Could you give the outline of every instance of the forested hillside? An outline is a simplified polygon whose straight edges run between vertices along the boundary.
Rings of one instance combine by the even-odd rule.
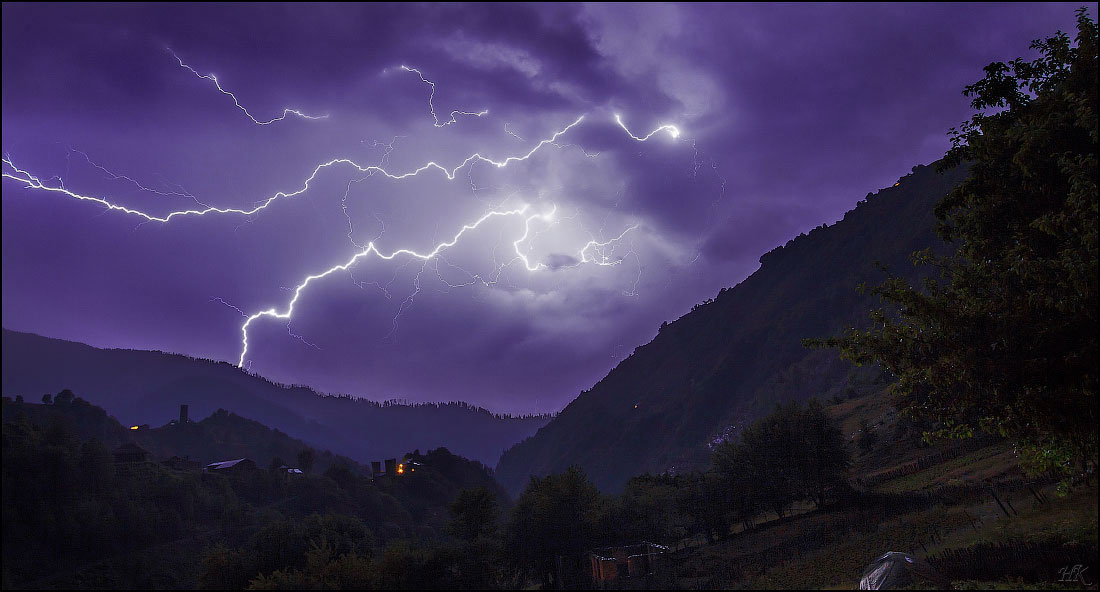
[[[199,422],[132,431],[71,392],[61,392],[46,405],[3,399],[3,588],[245,588],[256,576],[305,566],[310,545],[323,544],[338,552],[356,554],[370,573],[362,581],[385,581],[384,566],[369,562],[376,550],[398,540],[441,540],[451,519],[450,505],[463,489],[481,491],[491,503],[507,509],[508,499],[483,465],[454,455],[443,448],[407,456],[421,470],[374,478],[362,467],[327,451],[313,451],[312,470],[292,475],[278,469],[279,457],[293,456],[292,465],[305,444],[255,422],[221,411]],[[224,475],[161,462],[189,452],[203,463],[246,455],[258,463]],[[150,453],[144,460],[117,456],[117,442],[136,442]],[[454,556],[462,556],[458,548],[445,547]]]
[[[804,349],[802,339],[828,337],[849,326],[866,322],[869,309],[876,303],[856,289],[862,283],[875,286],[885,278],[876,261],[902,276],[918,273],[909,256],[915,251],[929,247],[945,248],[934,233],[933,205],[966,176],[964,167],[937,174],[931,166],[918,166],[894,186],[869,195],[833,226],[823,225],[762,256],[760,268],[737,286],[726,289],[674,322],[662,324],[655,339],[639,348],[591,389],[584,392],[538,433],[505,452],[497,467],[497,479],[513,493],[522,490],[531,475],[557,474],[573,464],[580,466],[602,490],[617,491],[634,475],[687,469],[705,464],[709,452],[707,443],[771,409],[776,403],[866,390],[882,379],[872,368],[858,369],[838,358],[837,352]]]
[[[3,395],[35,401],[43,394],[69,389],[92,403],[103,407],[125,424],[163,425],[178,415],[178,405],[188,403],[193,417],[205,417],[222,408],[278,429],[315,446],[338,451],[361,462],[397,456],[414,449],[425,450],[444,446],[462,455],[493,466],[504,449],[530,435],[547,422],[549,417],[502,417],[464,403],[426,404],[422,405],[382,404],[362,399],[320,395],[307,387],[278,385],[229,364],[152,351],[99,349],[83,344],[12,331],[3,330]]]

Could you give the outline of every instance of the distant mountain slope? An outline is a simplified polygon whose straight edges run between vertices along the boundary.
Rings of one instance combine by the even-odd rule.
[[[16,402],[5,396],[3,403],[3,421],[18,422],[21,416],[34,425],[50,425],[53,420],[60,420],[81,440],[97,439],[111,450],[131,441],[150,453],[150,460],[159,461],[175,456],[186,457],[203,465],[218,461],[249,458],[265,469],[275,457],[292,466],[297,466],[299,453],[310,446],[298,439],[222,409],[199,421],[133,430],[121,424],[100,407],[91,404],[79,397],[67,403],[42,404],[33,402]],[[314,449],[313,473],[321,473],[334,464],[341,464],[363,473],[370,469],[350,459],[324,450]]]
[[[732,289],[726,289],[674,322],[662,325],[655,339],[637,349],[591,389],[584,392],[538,433],[504,453],[497,468],[497,479],[514,494],[524,488],[530,476],[557,473],[575,463],[604,491],[618,491],[631,476],[705,463],[708,440],[770,409],[776,401],[828,396],[876,379],[868,369],[857,371],[830,351],[812,351],[801,347],[802,338],[834,335],[843,327],[866,322],[871,296],[856,293],[859,283],[879,284],[885,276],[873,265],[878,260],[900,275],[916,273],[908,257],[916,250],[941,244],[934,234],[933,204],[966,176],[965,169],[936,174],[932,167],[918,166],[896,185],[871,195],[832,227],[823,225],[762,256],[760,269]]]
[[[308,443],[364,462],[399,456],[411,450],[446,447],[454,453],[493,466],[504,449],[529,436],[548,422],[548,417],[500,418],[485,410],[460,403],[413,405],[380,404],[346,397],[322,396],[307,388],[277,385],[228,364],[151,351],[111,350],[4,329],[2,337],[2,395],[22,395],[29,401],[38,401],[43,394],[69,389],[127,424],[162,425],[177,417],[180,404],[189,404],[191,417],[207,417],[220,407],[279,430]]]

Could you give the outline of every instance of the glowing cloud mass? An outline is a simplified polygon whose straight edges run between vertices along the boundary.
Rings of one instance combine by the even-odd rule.
[[[945,152],[947,130],[969,114],[966,97],[923,92],[929,87],[959,89],[980,77],[981,67],[1053,28],[1072,26],[1072,5],[973,6],[389,5],[214,5],[3,5],[3,326],[106,347],[164,350],[230,362],[274,380],[381,400],[463,400],[507,413],[556,412],[656,333],[657,327],[754,272],[761,254],[822,222],[833,222],[865,195]],[[932,47],[904,33],[915,29],[942,31]],[[879,51],[866,56],[847,41],[855,34]],[[975,41],[971,32],[979,26],[999,36]]]

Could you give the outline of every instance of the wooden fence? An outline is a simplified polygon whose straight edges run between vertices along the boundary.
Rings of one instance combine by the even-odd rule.
[[[1090,584],[1095,585],[1095,569],[1097,558],[1097,549],[1095,545],[1065,544],[1055,541],[1041,542],[985,543],[962,549],[946,550],[928,557],[928,562],[942,575],[953,580],[966,580],[989,581],[1010,578],[1031,582],[1059,582],[1086,586]],[[1073,581],[1075,565],[1089,568],[1075,572],[1086,580]]]

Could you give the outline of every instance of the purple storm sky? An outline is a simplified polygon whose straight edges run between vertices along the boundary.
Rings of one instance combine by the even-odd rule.
[[[946,152],[948,131],[971,113],[961,88],[979,79],[986,63],[1029,55],[1030,40],[1073,28],[1075,4],[883,5],[145,5],[3,4],[3,326],[108,347],[156,349],[237,363],[245,317],[272,308],[283,314],[306,278],[348,261],[372,242],[383,254],[406,248],[425,254],[489,212],[527,208],[524,213],[491,217],[427,262],[400,253],[388,261],[371,254],[304,287],[289,320],[261,316],[249,324],[245,366],[271,379],[378,399],[463,400],[502,412],[556,412],[672,319],[755,271],[761,254],[822,223],[833,223],[865,196]],[[156,217],[203,207],[250,209],[279,192],[297,192],[316,170],[307,190],[275,200],[259,212],[175,216],[166,224],[74,196],[92,197]],[[476,159],[449,176],[434,168],[400,179],[331,160],[346,159],[399,176],[432,161],[452,170],[474,153],[495,161],[532,154],[501,167]],[[289,108],[325,119],[287,118],[260,126]],[[214,74],[246,111],[198,74]],[[28,187],[27,174],[71,194]],[[583,121],[541,145],[583,115]]]

